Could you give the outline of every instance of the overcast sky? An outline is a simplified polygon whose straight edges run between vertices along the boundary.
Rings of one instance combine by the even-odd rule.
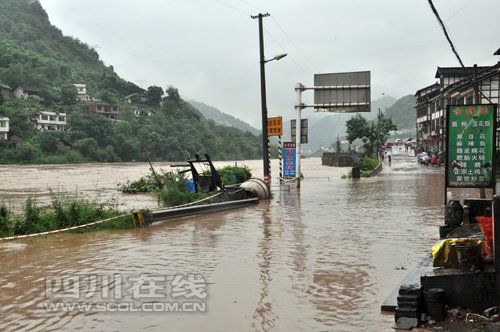
[[[399,98],[433,83],[437,66],[459,66],[429,5],[427,0],[162,0],[40,0],[52,24],[61,29],[63,34],[75,37],[95,48],[106,65],[112,65],[121,77],[145,88],[151,85],[177,87],[183,99],[194,99],[215,107],[260,128],[260,94],[258,21],[249,16],[268,12],[271,16],[264,19],[266,59],[281,53],[288,53],[286,58],[266,64],[267,97],[269,116],[294,117],[295,85],[300,82],[307,86],[313,86],[313,74],[371,70],[372,99],[377,99],[384,93],[395,98]],[[439,12],[465,65],[494,65],[500,58],[492,55],[500,46],[500,0],[434,0],[434,4]],[[312,91],[305,91],[303,101],[312,103]]]

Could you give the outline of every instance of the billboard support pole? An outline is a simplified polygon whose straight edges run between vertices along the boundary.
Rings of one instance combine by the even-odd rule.
[[[303,107],[301,96],[302,92],[305,88],[301,83],[297,83],[295,90],[297,94],[297,102],[295,108],[297,112],[297,116],[295,129],[296,145],[296,166],[297,164],[296,176],[297,188],[301,189],[300,188],[301,174],[301,162],[300,158],[301,154],[301,111]]]

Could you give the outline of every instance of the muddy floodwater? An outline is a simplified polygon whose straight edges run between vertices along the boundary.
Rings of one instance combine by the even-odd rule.
[[[272,183],[273,199],[251,207],[170,221],[139,229],[55,235],[49,237],[0,243],[0,331],[7,331],[368,331],[392,331],[393,315],[380,313],[380,305],[403,277],[427,254],[438,237],[438,225],[443,222],[444,173],[437,168],[421,168],[412,157],[396,153],[390,166],[386,164],[382,173],[375,177],[356,181],[340,179],[349,169],[322,166],[319,158],[303,159],[302,166],[305,179],[299,192],[293,184]],[[157,206],[155,199],[147,195],[123,196],[116,191],[117,184],[138,178],[148,173],[149,165],[138,163],[43,166],[1,166],[0,197],[13,207],[20,206],[29,193],[35,193],[41,203],[49,200],[49,188],[73,191],[105,200],[115,199],[123,210]],[[121,307],[50,308],[47,303],[119,303]],[[261,161],[244,161],[257,175],[261,175]],[[273,176],[277,174],[277,162],[273,161]],[[156,165],[168,170],[168,163]],[[138,307],[128,306],[133,301]],[[173,307],[165,308],[167,301]]]

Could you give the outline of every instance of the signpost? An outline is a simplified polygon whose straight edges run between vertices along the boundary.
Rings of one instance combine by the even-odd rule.
[[[283,175],[285,177],[292,177],[292,178],[296,176],[296,144],[293,142],[284,142],[284,150],[283,148],[284,154],[284,159],[285,163]]]
[[[297,114],[297,123],[301,123],[301,110],[308,107],[313,107],[315,111],[338,112],[370,112],[371,106],[370,107],[371,99],[370,93],[371,89],[370,80],[370,71],[363,71],[359,72],[354,72],[319,74],[314,75],[314,87],[307,87],[298,82],[295,88],[297,96],[297,101],[295,107]],[[297,135],[296,143],[297,145],[296,149],[297,169],[296,175],[297,181],[297,187],[300,188],[300,171],[301,135]],[[314,104],[310,105],[302,103],[302,99],[301,95],[304,90],[314,90]]]
[[[447,131],[446,186],[458,188],[495,188],[495,162],[496,109],[496,105],[492,104],[485,104],[483,105],[449,105],[447,108]]]
[[[282,118],[281,116],[279,117],[268,117],[268,127],[267,125],[268,131],[268,136],[282,136]]]
[[[301,124],[300,133],[301,137],[300,142],[303,143],[308,143],[308,119],[301,119]],[[296,120],[292,118],[291,123],[291,131],[292,141],[296,143]]]

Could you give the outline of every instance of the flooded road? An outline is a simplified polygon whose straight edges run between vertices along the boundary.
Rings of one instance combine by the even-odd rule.
[[[444,174],[436,168],[420,168],[414,158],[396,154],[391,165],[386,165],[379,176],[358,181],[343,180],[339,177],[349,169],[323,167],[319,158],[304,159],[302,165],[305,179],[299,192],[291,185],[272,184],[273,199],[248,208],[174,220],[148,228],[75,234],[59,234],[47,238],[0,243],[0,331],[57,331],[61,330],[134,331],[392,331],[393,316],[380,313],[380,305],[396,285],[424,255],[428,255],[438,236],[438,226],[442,221],[444,190]],[[99,280],[113,278],[112,286],[97,282],[97,292],[109,291],[108,299],[121,288],[121,296],[110,300],[125,302],[134,300],[134,295],[124,280],[136,280],[143,274],[149,274],[149,287],[150,295],[161,294],[163,282],[170,285],[163,290],[171,296],[175,290],[175,276],[192,274],[205,280],[204,297],[199,293],[197,300],[206,304],[205,312],[121,312],[106,310],[102,312],[80,311],[48,311],[44,305],[54,299],[47,296],[46,281],[81,276],[79,287],[88,295],[93,284],[85,277],[94,276]],[[59,182],[46,179],[58,178],[61,184],[70,189],[76,187],[82,192],[116,198],[125,209],[147,204],[154,207],[156,203],[150,196],[135,196],[124,198],[115,192],[116,183],[138,178],[148,172],[148,164],[120,164],[116,165],[28,166],[12,170],[12,166],[1,167],[3,175],[10,170],[15,178],[7,177],[0,187],[1,198],[21,202],[27,191],[47,196],[47,187]],[[261,175],[261,161],[246,162],[256,174]],[[273,162],[273,176],[278,173]],[[157,302],[163,302],[164,298],[153,298]]]

